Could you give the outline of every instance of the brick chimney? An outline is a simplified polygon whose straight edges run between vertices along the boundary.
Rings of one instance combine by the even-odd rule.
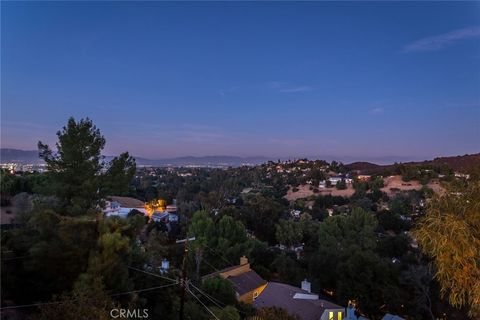
[[[240,265],[244,265],[248,264],[248,258],[246,256],[242,256],[241,258],[240,256]]]

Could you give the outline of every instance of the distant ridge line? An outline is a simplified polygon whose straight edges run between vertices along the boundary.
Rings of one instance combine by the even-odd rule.
[[[187,156],[171,158],[157,159],[149,159],[141,157],[134,157],[139,166],[157,166],[161,167],[170,166],[186,166],[190,165],[195,166],[239,166],[248,164],[252,165],[256,165],[272,161],[294,159],[325,160],[330,161],[336,158],[331,156],[319,157],[266,157],[262,156],[250,157],[215,155],[217,156]],[[455,156],[437,157],[432,160],[416,161],[397,161],[400,163],[409,165],[430,164],[434,164],[438,165],[443,164],[449,165],[453,169],[459,171],[464,171],[469,169],[474,165],[480,165],[480,153]],[[9,148],[0,148],[0,163],[7,163],[13,162],[39,164],[44,162],[38,157],[38,151],[34,150],[24,150]],[[350,170],[373,171],[392,166],[395,161],[391,161],[387,164],[378,164],[367,161],[355,161],[346,165]],[[105,156],[105,160],[110,161],[114,156]],[[379,158],[379,160],[384,159],[383,162],[394,157]],[[337,162],[341,158],[348,159],[347,157],[338,157]],[[347,163],[350,161],[343,161],[342,162]]]

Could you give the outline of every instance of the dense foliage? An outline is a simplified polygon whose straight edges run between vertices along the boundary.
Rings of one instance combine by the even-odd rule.
[[[178,282],[186,245],[174,240],[195,237],[188,245],[186,263],[189,282],[185,305],[186,319],[210,319],[213,313],[220,319],[241,319],[255,315],[268,319],[297,319],[280,308],[265,308],[257,310],[237,302],[231,283],[216,276],[201,282],[203,276],[236,264],[244,254],[256,272],[266,280],[278,281],[298,286],[305,277],[312,282],[312,290],[343,306],[355,299],[359,311],[372,319],[380,318],[388,311],[411,319],[436,319],[447,313],[461,320],[464,314],[448,305],[441,297],[442,292],[453,306],[468,307],[474,317],[478,303],[479,213],[478,173],[473,172],[469,180],[455,179],[452,171],[443,167],[396,165],[383,174],[401,174],[406,182],[416,178],[424,184],[444,174],[443,180],[453,188],[442,196],[433,196],[433,191],[426,187],[417,190],[384,192],[384,179],[378,172],[368,180],[360,180],[341,163],[305,160],[269,162],[255,167],[223,168],[136,168],[134,159],[126,152],[106,163],[101,154],[106,141],[91,121],[70,119],[65,127],[57,133],[56,152],[39,142],[39,150],[48,167],[48,173],[17,173],[1,172],[2,205],[12,205],[17,209],[16,228],[2,232],[2,306],[41,303],[39,308],[17,309],[35,319],[89,319],[109,319],[109,310],[116,307],[147,308],[151,318],[174,319],[178,317],[180,298]],[[180,221],[177,229],[167,228],[166,223],[148,221],[140,211],[132,210],[126,218],[106,217],[101,212],[106,196],[130,196],[153,203],[162,198],[167,204],[176,200]],[[352,188],[352,197],[346,197],[320,193],[316,187],[332,173],[354,178],[351,187],[344,179],[331,189]],[[314,195],[290,201],[285,198],[287,191],[309,184]],[[158,271],[164,259],[170,262],[171,269]],[[431,261],[435,269],[428,268]]]

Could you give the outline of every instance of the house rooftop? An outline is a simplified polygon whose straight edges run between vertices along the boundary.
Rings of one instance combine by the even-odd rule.
[[[326,309],[342,309],[344,308],[328,301],[320,299],[297,299],[305,295],[312,296],[309,292],[293,286],[286,284],[274,282],[269,282],[264,291],[254,300],[254,306],[258,308],[267,307],[280,307],[286,310],[288,313],[298,315],[303,320],[319,320]],[[297,298],[293,298],[296,294]]]
[[[230,276],[225,279],[229,280],[234,286],[236,292],[240,295],[242,295],[251,291],[267,283],[267,282],[258,275],[255,271],[251,270],[251,271],[246,272],[236,276]]]
[[[144,208],[145,205],[143,201],[131,197],[111,196],[109,197],[110,201],[118,202],[120,206],[126,208]]]
[[[400,317],[401,316],[393,315],[388,313],[381,319],[384,320],[404,320],[404,318]]]

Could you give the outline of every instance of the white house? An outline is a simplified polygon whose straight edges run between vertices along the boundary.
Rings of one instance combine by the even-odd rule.
[[[112,196],[105,202],[106,204],[105,208],[103,211],[106,216],[116,216],[125,217],[134,209],[139,211],[146,215],[147,213],[145,207],[145,203],[137,199],[129,197]]]
[[[301,214],[301,211],[299,210],[292,209],[290,212],[291,215],[296,218],[299,218]]]

